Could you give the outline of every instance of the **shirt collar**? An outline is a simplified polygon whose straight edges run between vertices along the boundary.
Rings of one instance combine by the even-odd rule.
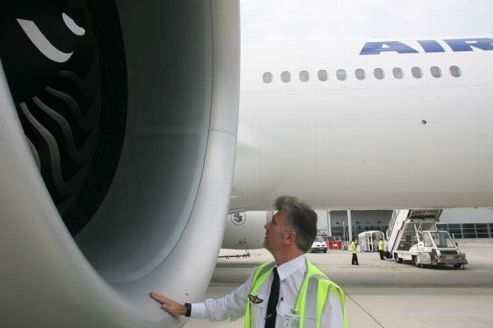
[[[277,267],[280,280],[282,281],[283,280],[287,277],[292,274],[296,271],[300,270],[304,273],[306,270],[306,260],[304,255],[301,255]]]

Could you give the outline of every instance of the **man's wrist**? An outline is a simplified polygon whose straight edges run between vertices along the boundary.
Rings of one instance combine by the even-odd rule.
[[[187,302],[188,303],[183,304],[185,305],[186,311],[185,316],[190,317],[191,313],[191,304]]]

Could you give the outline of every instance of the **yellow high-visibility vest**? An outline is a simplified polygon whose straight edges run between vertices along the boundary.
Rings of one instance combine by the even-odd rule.
[[[320,328],[322,314],[325,303],[328,299],[329,291],[332,287],[338,294],[343,313],[344,327],[348,328],[347,318],[345,308],[345,295],[343,289],[333,282],[319,269],[306,258],[307,270],[298,294],[295,306],[296,313],[300,316],[299,328]],[[262,264],[257,268],[252,280],[252,288],[249,295],[255,295],[272,271],[276,263],[273,262]],[[247,300],[245,315],[245,328],[251,328],[252,314],[251,305],[249,300]]]
[[[384,244],[383,241],[379,240],[377,246],[378,244],[378,248],[379,252],[381,249],[383,252],[384,248]]]
[[[352,253],[355,254],[357,253],[357,246],[355,242],[353,240],[350,244],[350,248]]]

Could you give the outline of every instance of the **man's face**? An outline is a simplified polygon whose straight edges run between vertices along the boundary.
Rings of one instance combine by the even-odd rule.
[[[287,228],[284,221],[288,214],[286,211],[282,210],[276,212],[272,217],[271,221],[270,221],[263,226],[266,230],[265,238],[263,243],[264,247],[272,253],[275,252],[282,247],[285,239],[289,236],[290,232]]]

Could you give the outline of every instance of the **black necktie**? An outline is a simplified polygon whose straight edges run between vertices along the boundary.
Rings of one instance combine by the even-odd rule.
[[[276,310],[278,302],[280,285],[278,272],[276,266],[273,270],[274,276],[269,297],[266,314],[265,328],[274,328],[277,314],[277,310]]]

